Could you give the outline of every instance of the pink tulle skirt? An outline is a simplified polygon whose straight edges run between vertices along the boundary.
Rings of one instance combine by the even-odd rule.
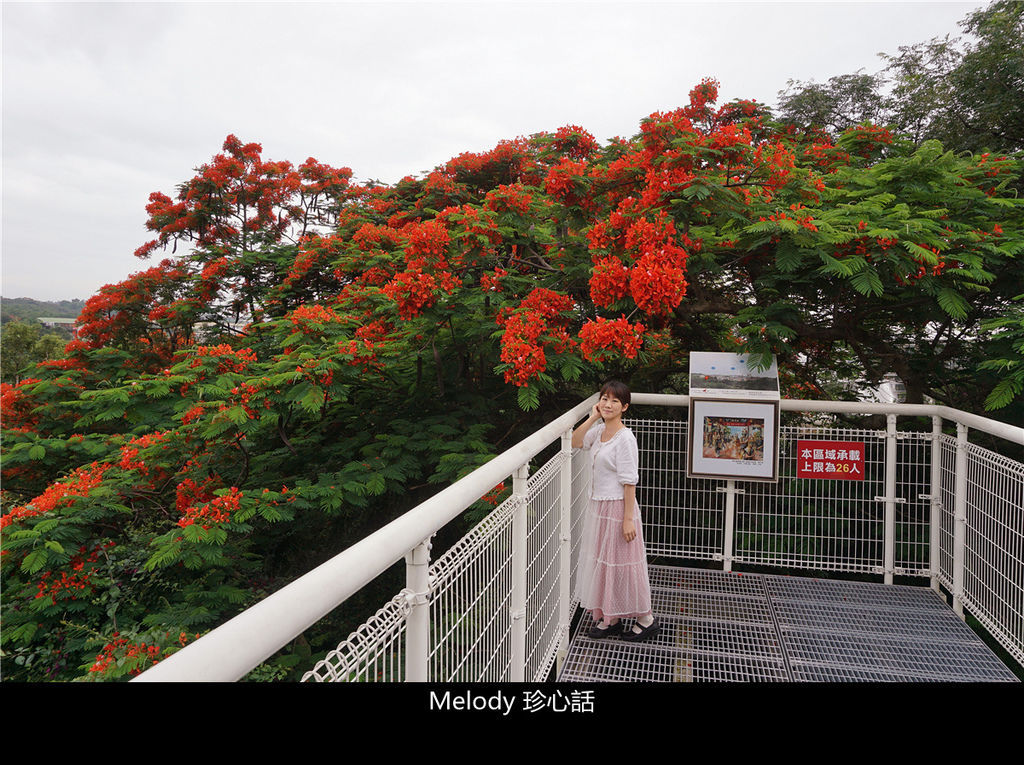
[[[646,554],[639,512],[633,514],[637,536],[632,542],[625,542],[622,531],[624,500],[591,500],[584,520],[577,585],[577,593],[582,607],[592,611],[595,619],[640,616],[651,612],[651,596]]]

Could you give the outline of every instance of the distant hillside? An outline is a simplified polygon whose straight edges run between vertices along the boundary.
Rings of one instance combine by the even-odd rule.
[[[57,301],[41,301],[29,298],[16,298],[12,299],[0,297],[0,322],[5,323],[16,320],[28,323],[32,322],[41,317],[52,317],[77,318],[84,307],[85,301],[80,299]]]

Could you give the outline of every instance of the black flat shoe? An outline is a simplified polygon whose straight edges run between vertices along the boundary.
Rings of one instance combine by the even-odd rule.
[[[636,625],[640,630],[640,632],[635,632],[631,630],[622,634],[622,640],[638,642],[654,637],[660,632],[661,625],[656,617],[650,626],[645,627],[637,623]]]
[[[596,623],[588,632],[588,637],[595,639],[603,639],[612,636],[622,634],[624,627],[623,623],[621,620],[605,629],[601,629]]]

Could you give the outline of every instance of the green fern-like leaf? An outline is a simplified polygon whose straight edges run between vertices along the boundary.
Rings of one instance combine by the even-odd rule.
[[[963,319],[967,317],[970,307],[966,300],[958,293],[949,288],[944,288],[937,294],[937,301],[942,309],[953,318],[958,319]]]

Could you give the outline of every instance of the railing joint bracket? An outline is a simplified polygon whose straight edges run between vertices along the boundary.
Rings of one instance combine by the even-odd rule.
[[[429,604],[431,591],[415,592],[405,587],[402,591],[405,598],[407,606],[411,608],[417,606]]]

